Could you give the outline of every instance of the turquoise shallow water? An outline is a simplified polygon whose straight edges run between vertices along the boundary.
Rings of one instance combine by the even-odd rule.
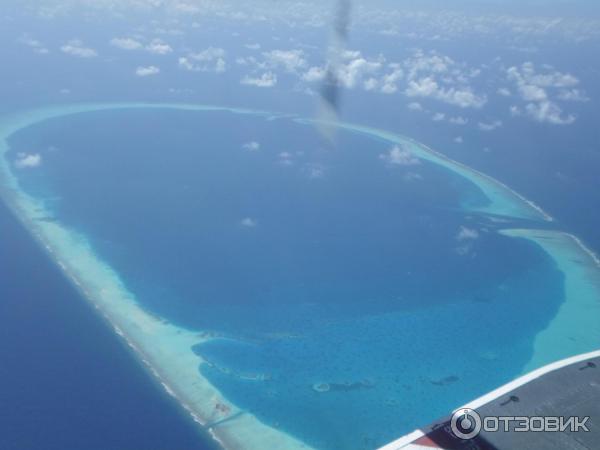
[[[499,223],[486,215],[485,190],[430,161],[397,165],[388,159],[394,143],[343,131],[335,148],[321,141],[314,129],[288,119],[223,112],[186,112],[151,110],[93,112],[44,122],[11,136],[8,162],[22,153],[40,152],[44,163],[36,169],[16,171],[22,189],[44,202],[50,215],[43,220],[58,222],[86,237],[98,257],[110,264],[145,310],[187,329],[209,332],[217,338],[192,346],[204,362],[196,369],[232,403],[269,425],[320,449],[374,448],[517,376],[532,358],[535,338],[552,321],[564,299],[563,275],[538,245],[494,233]],[[261,148],[249,151],[245,143],[258,142]]]

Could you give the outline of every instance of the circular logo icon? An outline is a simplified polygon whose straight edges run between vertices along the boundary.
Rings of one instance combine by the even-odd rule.
[[[480,433],[482,426],[481,418],[477,412],[469,408],[465,408],[456,411],[451,418],[451,429],[455,436],[463,440],[468,440],[474,438]]]

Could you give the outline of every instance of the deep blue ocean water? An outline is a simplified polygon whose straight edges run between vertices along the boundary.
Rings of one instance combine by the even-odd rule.
[[[154,381],[146,374],[110,328],[103,323],[11,213],[0,203],[0,235],[3,239],[0,254],[0,437],[0,450],[54,450],[77,449],[103,450],[145,449],[168,450],[210,450],[216,448],[206,438],[200,435],[197,427],[170,397],[158,395],[159,389]]]
[[[493,222],[458,209],[461,199],[481,196],[473,186],[430,164],[391,168],[379,156],[388,152],[391,145],[349,133],[340,133],[335,147],[324,143],[313,129],[287,120],[216,113],[151,111],[93,113],[50,121],[20,132],[11,141],[10,159],[20,152],[41,152],[44,163],[39,169],[19,172],[25,190],[47,200],[59,220],[88,236],[97,252],[117,270],[145,307],[173,322],[194,329],[215,331],[223,337],[193,349],[211,363],[199,368],[230,400],[264,420],[322,449],[374,448],[517,376],[531,356],[533,337],[552,319],[562,300],[562,278],[545,254],[532,244],[495,235]],[[478,231],[479,239],[466,242],[456,239],[462,225]],[[331,391],[318,394],[312,387],[327,382]],[[258,152],[242,148],[249,141],[261,142]]]

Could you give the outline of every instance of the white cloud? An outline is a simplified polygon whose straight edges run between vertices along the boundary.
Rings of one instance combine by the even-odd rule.
[[[408,109],[414,111],[423,111],[423,108],[421,104],[417,102],[412,102],[407,105],[407,107]]]
[[[460,144],[464,143],[464,140],[462,136],[456,136],[458,137],[454,138],[454,142],[458,144]]]
[[[15,167],[19,169],[34,168],[40,166],[42,162],[42,158],[40,154],[31,154],[19,153],[14,163]]]
[[[135,50],[140,49],[143,47],[142,43],[134,39],[130,38],[114,38],[109,42],[113,46],[119,48],[123,50]]]
[[[154,39],[146,46],[146,50],[151,53],[161,55],[165,55],[171,53],[173,50],[171,46],[164,42],[160,39]]]
[[[421,73],[432,74],[436,74],[447,73],[451,67],[455,66],[455,62],[451,58],[434,53],[426,54],[422,50],[417,50],[405,63],[408,73],[408,78],[413,79],[418,78]]]
[[[389,73],[383,76],[381,83],[382,85],[381,92],[385,94],[392,94],[397,92],[398,90],[397,82],[401,80],[404,75],[404,71],[397,65],[395,64],[391,66],[393,70]]]
[[[313,66],[308,69],[302,76],[302,80],[309,82],[317,82],[321,81],[325,78],[326,70],[322,67]]]
[[[224,59],[220,58],[216,61],[214,68],[214,71],[217,73],[221,73],[225,71],[226,69],[226,64]]]
[[[403,92],[410,97],[428,97],[461,107],[481,107],[487,100],[486,96],[475,93],[468,83],[473,78],[479,76],[480,70],[467,67],[463,64],[459,64],[447,57],[436,54],[425,54],[421,51],[415,52],[415,57],[402,63],[390,62],[381,54],[374,57],[364,56],[359,50],[345,50],[334,55],[326,65],[318,66],[309,64],[309,56],[304,49],[266,51],[261,54],[262,58],[254,56],[237,57],[236,63],[253,69],[245,79],[255,80],[257,73],[271,73],[280,75],[279,71],[295,76],[301,81],[309,83],[320,82],[326,78],[330,81],[348,89],[360,87],[367,91],[389,94]],[[183,59],[182,64],[189,63]],[[439,80],[434,77],[440,75]]]
[[[524,106],[524,114],[532,119],[541,123],[546,123],[558,125],[565,125],[573,123],[576,119],[574,115],[565,113],[554,98],[565,101],[585,101],[587,97],[584,92],[574,87],[579,84],[579,80],[571,74],[557,71],[550,66],[543,66],[544,71],[540,73],[532,62],[525,62],[520,67],[514,66],[507,69],[507,79],[515,84],[522,100],[527,103]],[[514,104],[511,108],[511,114],[515,116],[522,115],[522,109]]]
[[[259,50],[261,47],[261,45],[257,43],[252,43],[250,44],[245,44],[245,48],[249,49],[250,50]]]
[[[545,101],[540,103],[530,103],[525,106],[525,110],[528,115],[535,120],[542,123],[548,123],[558,125],[566,125],[574,123],[577,118],[572,114],[564,116],[562,109],[555,103],[549,101]]]
[[[145,77],[159,74],[161,69],[155,66],[149,66],[145,67],[141,66],[137,68],[135,72],[137,76],[141,77]]]
[[[410,151],[399,146],[395,146],[386,154],[380,154],[379,158],[384,161],[389,165],[406,166],[416,165],[420,164],[420,160],[413,155]]]
[[[461,226],[458,232],[454,239],[461,244],[455,249],[458,254],[463,256],[468,254],[472,251],[474,243],[480,236],[478,231],[474,229],[466,228],[468,227]]]
[[[407,86],[403,92],[409,97],[420,97],[433,99],[464,108],[481,108],[487,101],[487,97],[475,93],[469,84],[471,79],[479,76],[481,70],[469,68],[464,64],[460,64],[448,57],[432,52],[426,53],[418,49],[412,57],[405,61],[404,66],[406,72]]]
[[[410,81],[409,86],[406,91],[406,94],[410,97],[428,97],[433,95],[438,91],[439,87],[433,78],[429,77],[417,81],[413,80]]]
[[[220,58],[224,58],[226,54],[225,50],[221,48],[212,47],[208,47],[208,48],[202,51],[197,53],[193,53],[191,56],[194,60],[199,61],[204,61],[208,62],[213,61]]]
[[[245,217],[240,221],[240,225],[244,227],[251,228],[253,228],[257,226],[258,225],[258,221],[256,219],[249,217]]]
[[[363,85],[365,90],[367,91],[371,91],[376,90],[379,84],[378,80],[375,78],[372,77],[364,81]]]
[[[49,53],[49,50],[38,40],[32,38],[27,35],[25,35],[19,39],[18,38],[18,42],[29,47],[35,52],[41,54],[45,54]]]
[[[381,87],[381,92],[384,94],[393,94],[397,92],[398,91],[398,87],[394,84],[386,83]]]
[[[361,57],[361,52],[357,50],[344,50],[341,55],[341,57],[345,60],[349,60],[356,59]]]
[[[72,56],[84,58],[89,58],[96,57],[97,53],[93,48],[85,47],[82,41],[76,39],[68,41],[65,45],[61,46],[61,51]]]
[[[499,88],[497,91],[498,94],[502,96],[507,97],[511,96],[512,94],[510,90],[506,88]]]
[[[392,28],[387,28],[389,29],[386,29],[379,31],[379,35],[380,34],[384,36],[396,36],[400,33],[398,31]]]
[[[294,164],[293,156],[290,152],[284,151],[279,153],[278,157],[279,161],[279,163],[285,166],[290,166]]]
[[[516,47],[523,47],[523,43],[531,43],[550,39],[557,42],[580,42],[600,37],[599,20],[594,14],[587,17],[580,14],[558,16],[552,15],[552,8],[529,15],[466,10],[460,12],[458,8],[419,8],[417,2],[415,8],[403,7],[396,2],[375,2],[367,8],[355,8],[352,21],[377,33],[398,37],[404,40],[412,40],[416,43],[443,41],[448,42],[479,40]],[[321,29],[331,21],[328,9],[320,2],[285,3],[279,2],[226,2],[215,0],[132,0],[128,1],[108,0],[92,0],[80,1],[72,0],[57,2],[36,2],[36,14],[47,19],[65,14],[79,4],[92,4],[94,8],[123,15],[133,12],[144,12],[151,9],[183,15],[202,14],[211,23],[211,18],[220,19],[225,18],[244,25],[262,25],[274,23],[284,23],[299,29]]]
[[[469,122],[468,119],[465,118],[461,116],[458,116],[454,117],[450,117],[448,120],[449,123],[456,125],[465,125]]]
[[[488,123],[486,122],[479,122],[478,124],[478,128],[482,131],[492,131],[502,126],[503,125],[502,121],[498,120],[493,121]]]
[[[418,180],[423,180],[423,176],[421,174],[413,172],[407,172],[403,177],[404,181],[408,182],[412,182]]]
[[[433,77],[429,76],[418,80],[410,80],[405,92],[408,97],[417,97],[432,98],[446,103],[464,108],[480,108],[488,101],[485,96],[476,95],[469,86],[460,88],[451,87],[443,88]]]
[[[393,70],[389,73],[380,77],[379,71],[383,68],[383,63],[384,59],[381,57],[376,60],[370,60],[363,57],[359,51],[354,51],[346,50],[337,56],[336,62],[330,62],[329,66],[311,66],[299,75],[301,80],[307,82],[318,82],[323,80],[329,76],[331,81],[349,89],[361,86],[368,91],[375,91],[392,94],[396,91],[395,81],[401,77],[401,69],[395,67],[395,65],[389,65]],[[302,63],[288,63],[288,70],[295,66],[295,70],[306,68],[305,54],[302,53]],[[273,67],[273,63],[268,61],[264,64],[269,67]],[[293,62],[298,58],[293,58]]]
[[[235,59],[236,64],[244,66],[255,66],[256,68],[265,69],[266,67],[266,63],[262,62],[258,62],[257,58],[253,56],[250,56],[246,57],[239,57]]]
[[[378,61],[369,61],[361,56],[357,56],[345,63],[340,64],[337,70],[337,76],[339,83],[347,88],[354,88],[360,81],[364,77],[377,72],[382,67],[382,63]],[[353,56],[360,55],[359,51],[358,52],[347,53],[346,56]]]
[[[282,68],[288,72],[295,72],[306,66],[306,61],[304,57],[304,52],[301,50],[272,50],[274,51],[264,52],[263,55],[267,64],[272,68]]]
[[[246,76],[241,80],[241,84],[259,87],[269,88],[275,86],[277,83],[277,75],[270,71],[263,73],[260,77],[256,77]]]
[[[173,8],[175,11],[180,13],[187,14],[196,14],[200,12],[201,10],[199,6],[194,5],[186,3],[183,3],[179,2],[181,3],[176,3]]]
[[[242,146],[243,149],[249,151],[258,151],[261,147],[260,143],[255,141],[251,141],[244,144]]]
[[[191,62],[189,58],[185,57],[180,57],[178,60],[179,67],[192,71],[196,70],[195,65]]]
[[[572,74],[555,71],[548,67],[546,73],[538,73],[533,62],[524,62],[520,68],[513,66],[507,70],[509,80],[517,81],[519,85],[524,84],[530,84],[542,87],[562,88],[576,86],[580,81],[574,76]]]
[[[479,233],[477,230],[468,228],[463,226],[461,226],[456,238],[457,241],[462,241],[475,240],[479,238]]]
[[[521,84],[519,88],[522,98],[526,101],[543,101],[547,100],[548,96],[545,90],[539,86],[528,84]]]
[[[586,102],[590,100],[588,96],[585,93],[578,89],[564,89],[559,92],[558,97],[561,100],[565,101],[569,101]]]
[[[226,54],[225,50],[221,48],[210,47],[200,52],[191,53],[186,57],[180,57],[178,61],[180,67],[190,71],[207,72],[212,72],[221,73],[225,71],[227,66],[225,59]]]
[[[444,121],[446,116],[445,115],[444,113],[441,113],[437,112],[439,113],[434,113],[432,117],[432,120],[437,122]]]
[[[305,174],[307,175],[309,179],[320,179],[324,177],[325,175],[325,167],[319,164],[306,164],[303,169]]]

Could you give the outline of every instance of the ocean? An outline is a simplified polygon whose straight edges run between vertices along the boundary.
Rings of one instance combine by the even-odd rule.
[[[556,228],[541,217],[501,217],[490,213],[482,182],[416,157],[403,145],[350,130],[338,130],[334,143],[324,140],[313,126],[285,116],[224,111],[190,111],[138,108],[89,112],[46,120],[11,135],[6,159],[12,164],[23,153],[40,153],[43,163],[34,169],[13,170],[23,192],[43,203],[46,216],[36,219],[60,225],[85,241],[95,256],[112,269],[145,312],[171,326],[203,335],[186,350],[198,357],[197,373],[238,409],[225,423],[234,431],[237,415],[256,418],[260,423],[317,449],[373,449],[520,375],[533,359],[538,364],[558,358],[562,350],[539,352],[539,334],[550,327],[566,300],[565,276],[549,253],[530,239],[516,239],[495,231],[510,228]],[[95,318],[77,291],[67,289],[54,268],[49,271],[79,310],[100,330],[92,342],[101,341],[123,358],[123,369],[143,392],[155,390],[155,384],[133,361],[107,326]],[[144,409],[138,421],[147,414],[166,415],[194,439],[195,429],[174,418],[180,414],[173,400],[164,395],[152,399],[168,406]],[[594,334],[574,344],[581,353],[599,342]],[[51,300],[64,302],[62,294],[54,294]],[[211,423],[218,436],[220,419]],[[30,243],[31,251],[43,254]]]
[[[158,394],[157,384],[142,369],[115,334],[98,316],[60,272],[54,261],[49,258],[4,204],[0,204],[0,234],[2,241],[0,256],[0,269],[3,281],[0,285],[0,379],[3,387],[0,391],[0,450],[58,450],[83,448],[93,450],[149,449],[164,450],[212,450],[216,448],[171,398]]]

